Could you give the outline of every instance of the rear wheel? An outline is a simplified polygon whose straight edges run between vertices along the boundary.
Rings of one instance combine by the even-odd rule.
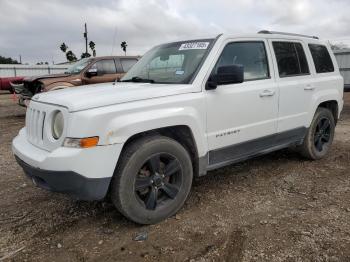
[[[183,205],[190,191],[193,175],[191,159],[185,148],[176,141],[166,137],[154,136],[140,139],[127,146],[122,155],[112,181],[111,194],[112,200],[119,211],[132,221],[142,224],[151,224],[159,222],[176,213]]]
[[[328,152],[330,148],[333,141],[335,129],[335,123],[334,118],[332,113],[329,109],[323,108],[318,108],[303,143],[301,147],[301,151],[302,155],[310,159],[314,160],[319,159],[325,156]]]

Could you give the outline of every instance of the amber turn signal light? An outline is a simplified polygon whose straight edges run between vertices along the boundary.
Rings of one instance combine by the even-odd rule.
[[[90,137],[86,138],[82,138],[80,141],[80,147],[83,148],[88,148],[93,147],[97,145],[99,140],[99,137]]]
[[[96,137],[78,138],[66,138],[63,144],[64,147],[79,148],[89,148],[97,146],[99,141],[99,137],[97,135]]]

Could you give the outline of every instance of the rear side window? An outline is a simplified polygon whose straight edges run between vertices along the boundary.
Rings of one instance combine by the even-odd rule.
[[[129,69],[138,61],[135,59],[121,59],[121,62],[124,73],[125,72],[129,71]]]
[[[305,53],[303,48],[300,43],[288,42],[273,42],[273,46],[278,66],[279,74],[280,77],[286,77],[291,76],[304,75],[309,74],[309,69]]]
[[[238,65],[242,65],[244,68],[244,81],[253,80],[266,79],[270,77],[269,74],[268,62],[264,42],[255,42],[236,42],[227,44],[224,49],[221,55],[215,68],[215,72],[217,71],[218,67],[237,64]]]
[[[332,60],[328,51],[326,47],[322,45],[313,44],[309,44],[309,48],[312,55],[315,66],[315,68],[317,73],[321,73],[334,72],[334,68]]]

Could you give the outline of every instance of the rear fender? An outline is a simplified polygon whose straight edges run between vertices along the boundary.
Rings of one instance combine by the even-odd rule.
[[[336,89],[327,89],[329,90],[324,90],[317,93],[313,96],[310,111],[309,109],[310,114],[309,114],[307,122],[308,124],[309,127],[315,114],[317,109],[321,103],[329,101],[336,101],[338,105],[338,119],[339,117],[343,106],[343,102],[342,97]]]

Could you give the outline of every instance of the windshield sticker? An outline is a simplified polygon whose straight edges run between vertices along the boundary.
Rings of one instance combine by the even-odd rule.
[[[178,75],[183,75],[184,73],[184,71],[178,70],[180,71],[176,71],[175,74]]]
[[[185,50],[202,49],[207,49],[208,45],[209,47],[209,42],[193,42],[189,43],[185,43],[181,44],[180,48],[178,49],[181,50]]]

